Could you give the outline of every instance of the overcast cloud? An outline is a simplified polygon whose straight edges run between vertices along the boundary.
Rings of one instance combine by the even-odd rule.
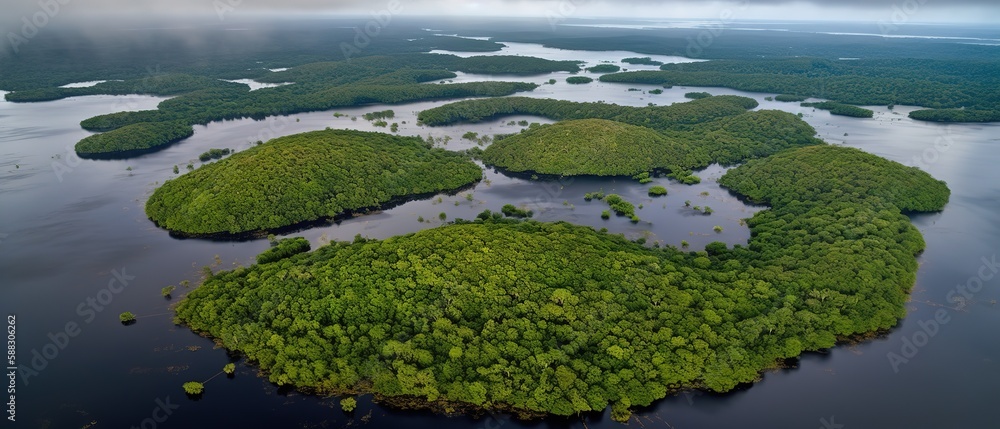
[[[825,20],[889,21],[903,11],[907,22],[969,22],[1000,23],[1000,0],[845,0],[825,1],[751,0],[747,1],[645,0],[336,0],[0,0],[3,5],[3,16],[0,20],[3,32],[16,31],[23,17],[29,18],[44,10],[40,4],[58,5],[58,13],[49,13],[51,23],[70,22],[79,17],[123,16],[162,18],[180,15],[216,16],[219,9],[225,10],[228,16],[305,12],[313,16],[347,14],[364,14],[389,7],[390,1],[398,1],[401,16],[439,15],[522,16],[589,18],[594,17],[632,17],[646,19],[715,19],[726,10],[735,19]]]

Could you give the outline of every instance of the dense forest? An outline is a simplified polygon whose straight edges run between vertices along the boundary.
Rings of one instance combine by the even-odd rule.
[[[810,107],[829,111],[831,114],[836,115],[863,118],[872,118],[875,113],[871,110],[859,107],[831,101],[824,101],[826,102],[805,103],[801,103],[801,107]]]
[[[675,390],[692,387],[723,391],[757,379],[759,372],[806,351],[832,347],[839,339],[893,327],[905,312],[904,303],[913,284],[923,240],[901,211],[939,211],[948,200],[948,187],[922,172],[852,149],[821,146],[795,149],[736,168],[723,177],[722,183],[774,207],[750,218],[752,237],[747,247],[712,243],[704,251],[684,252],[672,247],[654,250],[614,235],[564,223],[517,222],[489,216],[380,241],[358,238],[352,243],[336,242],[310,253],[214,275],[177,307],[179,320],[242,353],[265,369],[272,382],[321,393],[375,393],[413,405],[453,404],[537,414],[569,415],[611,407],[615,420],[627,420],[631,408],[645,406]]]
[[[191,126],[182,121],[168,121],[151,123],[147,122],[134,123],[105,133],[88,136],[80,141],[75,146],[76,153],[83,157],[93,157],[126,156],[164,147],[174,142],[190,137],[194,132]]]
[[[510,171],[569,176],[573,175],[628,176],[659,170],[682,174],[676,179],[681,180],[691,173],[687,170],[704,167],[714,162],[732,164],[749,158],[765,156],[790,147],[820,143],[813,136],[815,131],[793,115],[777,111],[761,111],[747,113],[698,124],[686,129],[658,133],[652,129],[623,123],[599,119],[571,120],[543,126],[497,141],[483,152],[482,159],[486,164],[503,168]]]
[[[872,202],[876,201],[891,204],[904,212],[927,212],[939,210],[947,203],[950,193],[943,182],[929,181],[926,173],[916,167],[907,167],[867,153],[857,149],[824,145],[819,145],[785,152],[763,159],[752,160],[737,168],[730,171],[720,180],[720,184],[737,192],[755,202],[784,207],[799,203]]]
[[[45,88],[24,90],[6,94],[7,99],[13,101],[41,101],[79,95],[100,94],[123,94],[180,95],[160,103],[157,110],[113,113],[86,119],[80,125],[89,131],[112,132],[122,127],[143,123],[176,122],[189,125],[206,124],[213,121],[246,118],[260,119],[270,115],[282,115],[377,103],[391,104],[431,99],[502,96],[535,89],[537,84],[518,82],[479,82],[437,85],[427,85],[422,83],[456,76],[453,70],[474,73],[523,75],[549,73],[555,71],[580,71],[578,63],[573,61],[553,61],[530,57],[488,56],[464,58],[451,55],[421,54],[402,54],[393,56],[365,57],[349,61],[313,63],[257,77],[260,82],[285,83],[290,81],[294,84],[251,91],[247,85],[188,75],[168,75],[121,81],[107,82],[84,88]],[[132,133],[127,146],[153,148],[175,140],[173,134],[149,135]],[[118,136],[113,135],[101,140],[106,148],[117,147]],[[166,127],[143,126],[144,131],[155,131]]]
[[[914,105],[936,109],[965,108],[966,114],[915,114],[914,119],[932,117],[939,121],[981,121],[986,118],[993,118],[1000,109],[1000,94],[993,89],[1000,84],[1000,73],[996,63],[985,62],[902,59],[860,60],[843,61],[811,58],[727,60],[663,65],[660,71],[639,71],[601,75],[601,81],[609,82],[682,85],[687,86],[721,86],[747,91],[780,93],[828,99],[846,104],[863,105]]]
[[[663,62],[652,60],[651,57],[631,57],[622,59],[622,62],[628,64],[643,65],[660,66],[664,64]]]
[[[774,100],[781,102],[800,102],[805,101],[809,97],[790,94],[780,94],[776,96],[775,95]]]
[[[184,235],[231,235],[267,231],[311,221],[337,217],[357,210],[375,208],[399,199],[431,193],[456,190],[480,180],[481,169],[463,155],[439,149],[432,149],[419,138],[355,131],[327,130],[282,137],[233,155],[166,182],[152,193],[146,204],[146,214],[159,226]]]
[[[485,149],[482,159],[487,165],[497,166],[513,172],[528,172],[555,175],[566,175],[630,176],[665,166],[665,159],[672,152],[668,148],[671,144],[664,136],[650,129],[602,119],[585,119],[560,122],[552,125],[541,126],[496,142]]]
[[[598,102],[574,102],[561,100],[520,97],[509,97],[461,101],[422,111],[417,118],[428,126],[439,126],[465,122],[475,123],[515,115],[527,115],[540,116],[555,120],[586,119],[608,119],[658,129],[666,129],[685,124],[694,124],[722,117],[738,115],[758,106],[757,102],[750,98],[734,96],[719,96],[700,100],[663,106],[632,107]]]
[[[513,171],[560,175],[630,175],[662,169],[684,183],[700,182],[690,171],[713,163],[734,164],[750,158],[766,156],[791,147],[819,144],[813,128],[792,114],[771,110],[746,112],[758,104],[752,99],[734,96],[716,96],[668,106],[629,107],[603,103],[581,103],[557,100],[514,97],[462,101],[423,111],[418,116],[426,125],[443,125],[465,121],[474,122],[517,114],[537,115],[566,122],[530,129],[521,134],[500,139],[484,151],[482,159],[487,163]]]
[[[925,121],[938,122],[1000,122],[1000,109],[996,110],[977,110],[955,109],[924,109],[910,112],[908,116],[913,119]]]
[[[612,73],[621,71],[621,67],[613,64],[598,64],[600,65],[593,66],[586,69],[587,72],[604,74],[602,73]]]

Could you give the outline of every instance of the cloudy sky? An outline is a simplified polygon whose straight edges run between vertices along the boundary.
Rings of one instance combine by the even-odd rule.
[[[716,1],[680,0],[441,0],[40,0],[1,0],[4,10],[0,25],[4,34],[20,27],[23,18],[29,19],[45,12],[41,4],[49,4],[49,16],[52,23],[71,22],[76,18],[88,16],[111,17],[121,15],[164,18],[180,14],[214,16],[221,10],[229,14],[271,14],[277,12],[305,12],[313,16],[324,14],[365,14],[394,6],[401,16],[446,15],[528,16],[577,18],[600,17],[634,17],[648,19],[717,19],[722,14],[731,14],[732,19],[803,20],[840,20],[910,22],[967,22],[1000,23],[1000,0],[822,0],[800,1],[776,0]]]

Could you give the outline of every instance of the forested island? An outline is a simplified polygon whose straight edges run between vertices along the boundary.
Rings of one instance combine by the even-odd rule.
[[[538,85],[524,82],[480,82],[434,85],[423,83],[457,76],[453,71],[508,75],[532,75],[561,71],[576,72],[581,69],[576,61],[557,61],[521,56],[484,56],[464,58],[452,55],[424,54],[403,54],[390,56],[371,56],[348,61],[314,63],[257,76],[259,82],[292,84],[250,91],[248,86],[199,76],[173,74],[148,78],[106,82],[83,88],[40,88],[15,91],[5,95],[7,100],[16,102],[45,101],[80,95],[113,94],[177,95],[160,103],[156,110],[120,112],[93,117],[80,122],[83,129],[106,133],[90,137],[78,145],[80,155],[97,154],[124,157],[157,149],[187,137],[193,132],[180,132],[181,128],[214,121],[245,118],[261,119],[265,117],[377,103],[389,104],[447,98],[502,96],[535,89]]]
[[[489,216],[380,241],[357,238],[353,243],[339,242],[280,260],[215,274],[177,306],[178,320],[256,361],[274,383],[323,394],[371,393],[391,403],[428,407],[447,412],[469,408],[510,411],[526,417],[600,411],[611,405],[613,419],[625,421],[634,407],[645,406],[679,389],[699,388],[722,392],[758,379],[761,372],[805,351],[833,347],[838,341],[893,327],[902,316],[924,241],[903,212],[940,211],[949,199],[948,187],[921,171],[853,149],[819,145],[797,148],[745,164],[727,173],[719,182],[736,192],[772,206],[749,219],[752,237],[746,247],[712,243],[703,251],[687,252],[671,247],[652,249],[621,237],[570,224],[507,220]]]
[[[949,61],[914,59],[872,59],[845,61],[817,58],[784,58],[780,59],[731,59],[703,62],[661,65],[661,71],[640,71],[606,74],[599,77],[602,82],[661,84],[692,86],[721,86],[745,91],[778,93],[829,99],[843,104],[862,105],[912,105],[930,108],[911,112],[912,119],[948,122],[986,122],[997,119],[1000,108],[1000,97],[994,89],[1000,82],[995,63],[971,61]],[[778,101],[793,101],[789,96],[779,96]]]
[[[163,122],[143,122],[126,125],[108,132],[89,136],[83,139],[75,145],[75,150],[78,155],[85,158],[115,157],[124,158],[151,151],[189,137],[194,133],[193,128],[187,123],[183,121],[167,121]]]
[[[497,141],[483,152],[483,162],[513,171],[557,175],[629,176],[660,169],[683,183],[698,183],[690,170],[705,167],[712,163],[735,164],[751,158],[766,156],[791,147],[820,144],[813,128],[790,113],[771,110],[747,112],[758,104],[752,99],[734,96],[718,96],[665,106],[630,107],[603,103],[585,103],[518,97],[472,100],[448,104],[421,112],[418,118],[427,125],[446,125],[465,121],[474,122],[517,114],[529,114],[565,121],[553,125],[540,127]]]
[[[482,170],[464,155],[439,149],[432,149],[418,137],[402,137],[379,133],[337,130],[326,130],[281,137],[210,164],[165,183],[154,191],[146,203],[146,215],[158,225],[177,234],[196,236],[220,236],[261,233],[306,222],[334,218],[365,209],[376,209],[391,202],[427,194],[458,190],[481,179]]]
[[[831,101],[825,101],[827,102],[805,103],[801,103],[801,107],[810,107],[829,111],[831,114],[836,115],[863,118],[872,118],[875,113],[871,110],[859,107]]]

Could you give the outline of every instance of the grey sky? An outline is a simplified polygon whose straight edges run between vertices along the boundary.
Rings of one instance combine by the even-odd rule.
[[[306,12],[313,16],[323,14],[366,13],[388,8],[391,1],[397,1],[400,16],[438,15],[462,16],[469,15],[562,17],[573,18],[602,17],[633,17],[647,19],[715,19],[725,14],[733,19],[900,21],[907,22],[969,22],[1000,23],[1000,0],[847,0],[825,1],[751,0],[747,1],[645,0],[334,0],[9,0],[0,0],[4,10],[0,23],[3,32],[18,31],[22,17],[30,18],[44,12],[40,3],[58,5],[58,12],[49,14],[51,23],[70,22],[77,17],[94,16],[117,20],[132,17],[168,17],[182,14],[189,15],[216,16],[220,9],[229,16],[267,14],[278,12]]]

